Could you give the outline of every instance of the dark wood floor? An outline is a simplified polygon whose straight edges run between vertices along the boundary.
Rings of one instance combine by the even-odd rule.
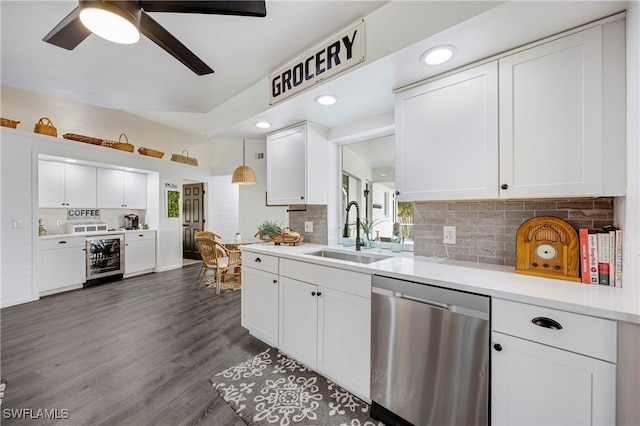
[[[199,264],[177,270],[147,275],[43,298],[37,302],[1,309],[1,376],[8,381],[2,412],[6,414],[6,409],[67,409],[70,419],[56,421],[1,419],[3,425],[21,424],[100,425],[239,425],[244,424],[210,385],[209,380],[215,373],[244,360],[263,350],[267,346],[251,336],[240,325],[240,292],[224,291],[217,297],[214,289],[196,289],[195,285]]]

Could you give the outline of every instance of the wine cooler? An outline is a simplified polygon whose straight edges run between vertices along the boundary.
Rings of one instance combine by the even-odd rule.
[[[114,279],[122,279],[124,272],[124,235],[119,234],[115,235],[103,235],[87,237],[86,242],[86,277],[87,281],[86,286],[105,281],[104,277],[111,277]]]

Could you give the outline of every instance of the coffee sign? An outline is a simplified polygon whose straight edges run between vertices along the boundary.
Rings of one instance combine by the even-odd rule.
[[[328,39],[278,70],[269,75],[270,91],[270,105],[273,105],[321,82],[365,60],[364,31],[364,19],[359,21]]]
[[[67,220],[76,220],[81,219],[85,220],[88,219],[100,219],[100,209],[67,209]]]

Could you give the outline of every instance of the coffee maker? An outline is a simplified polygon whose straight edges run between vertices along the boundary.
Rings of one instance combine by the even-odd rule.
[[[139,216],[135,214],[129,214],[124,216],[125,218],[125,229],[128,230],[138,229],[139,223]]]

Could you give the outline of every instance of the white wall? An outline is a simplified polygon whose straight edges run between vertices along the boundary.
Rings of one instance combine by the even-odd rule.
[[[288,219],[287,206],[266,206],[266,140],[254,140],[246,139],[246,150],[245,163],[255,171],[257,179],[256,185],[238,185],[239,205],[238,209],[240,213],[238,229],[234,233],[239,231],[244,238],[253,236],[257,231],[257,227],[265,220],[273,220],[288,227]],[[242,140],[208,140],[191,148],[190,152],[212,170],[212,175],[229,175],[229,179],[234,170],[241,165],[243,160],[242,149]],[[258,153],[264,154],[262,159],[255,158]]]
[[[74,158],[86,162],[135,168],[141,171],[151,171],[147,178],[149,191],[146,219],[150,226],[158,230],[158,271],[182,267],[182,232],[181,219],[170,219],[166,217],[165,183],[181,184],[182,180],[205,181],[210,177],[209,169],[160,160],[117,150],[16,130],[2,128],[1,185],[0,219],[2,255],[2,272],[0,276],[0,293],[2,307],[38,299],[36,252],[37,248],[38,204],[37,190],[38,180],[37,162],[40,155],[47,155]]]
[[[640,88],[640,2],[631,0],[628,4],[626,24],[627,32],[627,67],[626,71],[627,81],[627,136],[627,194],[625,202],[625,221],[623,229],[625,237],[623,289],[635,302],[640,304],[640,148]]]
[[[206,138],[188,133],[118,110],[104,108],[81,103],[67,99],[55,97],[2,85],[1,106],[3,117],[20,121],[16,129],[28,132],[33,132],[35,123],[42,117],[46,117],[51,120],[57,129],[59,138],[66,133],[72,133],[95,137],[100,139],[117,140],[121,133],[125,133],[136,150],[141,146],[158,150],[165,153],[163,160],[168,161],[173,153],[179,154],[184,150],[202,142]]]
[[[209,181],[208,190],[214,196],[208,197],[209,207],[209,222],[205,225],[205,229],[212,231],[221,236],[222,240],[231,240],[240,229],[239,224],[239,186],[232,184],[230,175],[212,176]]]
[[[37,290],[33,281],[35,248],[33,244],[34,232],[37,227],[37,220],[33,219],[32,198],[32,161],[31,148],[30,144],[14,143],[8,143],[3,135],[0,147],[2,154],[0,158],[2,162],[0,170],[2,187],[0,207],[1,249],[0,302],[2,307],[38,299]]]

